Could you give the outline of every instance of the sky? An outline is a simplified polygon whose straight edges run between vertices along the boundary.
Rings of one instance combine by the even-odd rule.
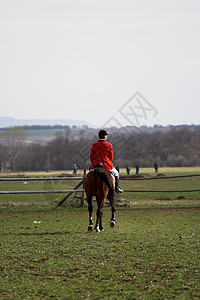
[[[200,98],[200,0],[195,0],[54,0],[0,0],[0,101],[1,105],[0,116],[7,116],[19,119],[69,119],[82,120],[101,127],[111,125],[125,126],[134,125],[138,126],[159,124],[164,125],[199,124]]]

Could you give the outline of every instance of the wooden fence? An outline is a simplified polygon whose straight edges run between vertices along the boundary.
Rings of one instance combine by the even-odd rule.
[[[83,205],[84,201],[84,190],[85,192],[84,186],[85,182],[86,170],[84,170],[84,176],[82,177],[35,177],[29,178],[31,177],[25,178],[0,178],[0,182],[7,182],[22,181],[26,182],[31,181],[48,181],[53,180],[51,181],[70,180],[80,180],[80,182],[73,188],[75,189],[59,190],[51,190],[29,191],[0,191],[0,195],[2,194],[6,195],[11,194],[48,194],[63,193],[67,194],[58,204],[57,206],[60,206],[66,200],[74,193],[75,193],[75,197],[80,198],[81,200],[81,205]],[[194,174],[190,175],[170,176],[160,176],[143,178],[134,176],[134,178],[130,177],[124,177],[120,179],[123,180],[130,180],[134,181],[143,180],[141,181],[150,180],[155,180],[174,179],[178,178],[195,177],[199,177],[200,175],[200,174]],[[142,193],[147,192],[145,193],[170,192],[199,192],[200,190],[200,189],[193,189],[189,190],[184,189],[186,190],[124,190],[124,192],[138,193],[138,192]],[[77,196],[76,193],[82,193],[81,196]],[[79,188],[82,186],[82,189]]]
[[[21,181],[25,182],[32,181],[51,181],[70,180],[82,180],[73,188],[75,189],[59,190],[50,190],[22,191],[0,191],[0,195],[2,194],[6,195],[11,194],[48,194],[63,193],[67,194],[59,203],[57,206],[59,206],[74,193],[75,193],[76,198],[77,197],[81,199],[81,204],[83,207],[84,199],[84,190],[85,192],[84,185],[86,171],[84,171],[84,176],[82,177],[42,177],[14,178],[0,178],[0,182],[10,182]],[[82,195],[81,196],[77,196],[76,193],[82,193]],[[78,188],[82,185],[83,188],[81,189]]]

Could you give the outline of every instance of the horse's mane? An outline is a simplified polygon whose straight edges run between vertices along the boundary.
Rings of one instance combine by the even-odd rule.
[[[96,177],[98,176],[105,182],[109,189],[110,196],[113,198],[114,196],[114,188],[111,175],[110,172],[105,169],[101,168],[95,168],[94,171],[94,176]]]

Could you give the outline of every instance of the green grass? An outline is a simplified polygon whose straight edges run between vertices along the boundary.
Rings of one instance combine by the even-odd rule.
[[[87,206],[79,207],[80,200],[72,197],[59,208],[54,206],[66,195],[62,194],[42,195],[0,195],[0,244],[0,269],[1,299],[160,299],[200,299],[200,270],[199,266],[200,258],[200,242],[199,235],[200,213],[200,192],[190,193],[163,193],[124,193],[120,197],[130,202],[130,207],[123,208],[117,207],[115,228],[111,229],[109,225],[111,214],[110,207],[104,206],[104,232],[97,233],[93,231],[91,234],[87,233],[88,217]],[[123,188],[137,190],[152,190],[199,189],[199,177],[184,178],[143,181],[120,181]],[[61,181],[36,181],[25,184],[21,182],[0,182],[0,190],[36,190],[69,189],[74,187],[79,181]],[[194,173],[199,174],[199,169],[169,170],[164,175],[182,175]],[[94,204],[93,218],[95,219],[96,204]],[[28,174],[28,176],[45,176],[40,174]],[[152,177],[151,170],[145,170],[145,174],[149,172]]]
[[[167,176],[181,175],[190,174],[200,174],[200,167],[160,167],[158,170],[158,174],[164,174]],[[153,165],[152,168],[140,168],[139,173],[141,174],[156,175]],[[121,170],[120,168],[120,175],[126,175],[126,169],[122,168]],[[135,168],[131,168],[130,175],[134,175],[135,173]]]
[[[145,207],[200,207],[200,192],[159,192],[155,193],[149,192],[138,193],[140,192],[130,193],[128,192],[121,195],[120,197],[127,201],[130,206],[141,208]],[[120,185],[126,190],[131,190],[135,191],[139,190],[146,191],[153,191],[157,190],[164,191],[181,191],[195,189],[199,189],[200,185],[200,177],[176,178],[152,180],[135,180],[127,181],[123,180],[123,176],[121,176]],[[65,194],[40,194],[36,195],[0,195],[0,209],[19,210],[47,209],[52,208],[64,198]],[[23,182],[0,182],[0,191],[15,190],[17,191],[22,190],[58,190],[73,189],[78,184],[79,180],[73,181],[66,181],[62,179],[58,181],[34,181],[25,183]],[[194,174],[200,174],[200,168],[165,168],[166,173],[158,173],[167,176]],[[9,176],[26,176],[30,177],[57,176],[71,174],[73,173],[69,171],[58,172],[54,171],[54,172],[43,173],[39,172],[35,173],[9,174]],[[79,205],[80,201],[71,196],[64,204],[64,207]],[[144,176],[154,176],[155,172],[151,174],[151,169],[145,169]],[[78,176],[83,176],[83,171],[79,170]]]
[[[57,133],[59,132],[63,133],[66,132],[66,129],[41,129],[39,130],[26,130],[27,134],[28,137],[37,136],[35,137],[46,136],[53,136]],[[0,136],[3,136],[3,131],[0,131]]]
[[[141,206],[155,207],[159,206],[157,205],[170,207],[185,206],[200,206],[200,192],[184,192],[184,190],[196,190],[200,189],[200,177],[190,177],[186,178],[175,178],[167,179],[149,180],[141,181],[143,180],[125,181],[120,181],[126,191],[130,189],[134,191],[140,190],[145,191],[150,191],[141,193],[137,192],[123,194],[123,198],[130,200],[131,205],[136,206]],[[160,192],[152,193],[151,191],[156,191],[164,191]],[[174,192],[178,190],[180,192]],[[170,191],[168,192],[164,192],[165,191]]]
[[[65,194],[28,194],[22,195],[24,194],[10,195],[0,195],[0,210],[5,210],[9,209],[9,211],[14,210],[26,210],[46,209],[50,209],[56,206],[65,196]],[[28,191],[59,190],[73,189],[81,180],[66,181],[62,180],[56,181],[52,181],[51,179],[48,181],[31,181],[33,182],[28,181],[24,185],[24,181],[20,182],[0,182],[0,191]],[[68,206],[77,206],[77,200],[71,197],[66,204]]]
[[[1,212],[1,299],[128,299],[199,299],[200,292],[199,287],[200,278],[199,269],[199,249],[200,245],[199,236],[199,209],[152,209],[148,210],[128,209],[118,209],[115,229],[109,229],[110,209],[104,208],[104,220],[105,232],[87,234],[88,214],[86,210],[66,210],[31,212]],[[34,221],[41,221],[41,223],[34,223]]]

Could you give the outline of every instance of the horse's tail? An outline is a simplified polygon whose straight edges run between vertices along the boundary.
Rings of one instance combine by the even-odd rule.
[[[97,176],[99,177],[105,182],[109,189],[109,194],[110,192],[111,200],[112,198],[114,203],[114,201],[115,191],[111,177],[112,175],[107,172],[102,172],[100,169],[96,168],[95,170],[94,168],[95,184],[97,188]]]

